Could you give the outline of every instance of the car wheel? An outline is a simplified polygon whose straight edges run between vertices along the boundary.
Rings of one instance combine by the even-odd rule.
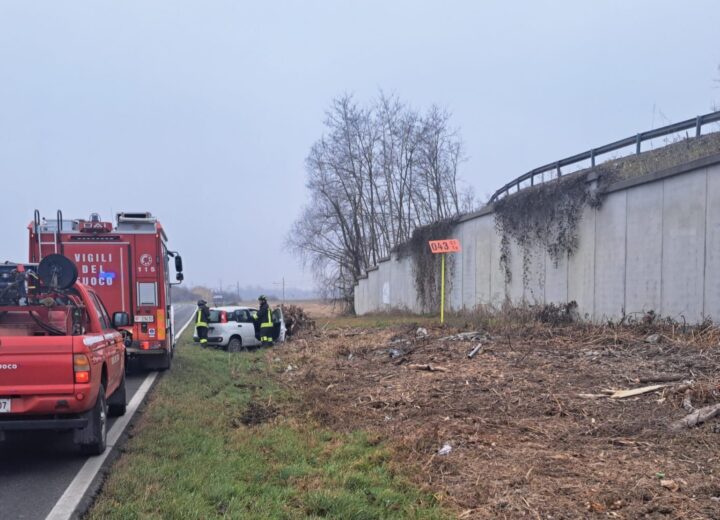
[[[114,393],[110,397],[108,400],[108,415],[111,417],[116,417],[124,415],[126,412],[126,380],[124,372],[120,384]]]
[[[88,455],[100,455],[105,451],[107,444],[107,405],[105,397],[105,389],[103,385],[100,385],[98,396],[94,408],[91,410],[89,423],[87,427],[91,429],[91,441],[80,445],[81,453]]]
[[[233,336],[229,341],[227,348],[227,351],[231,353],[236,353],[241,351],[242,349],[242,342],[240,338],[236,336]]]

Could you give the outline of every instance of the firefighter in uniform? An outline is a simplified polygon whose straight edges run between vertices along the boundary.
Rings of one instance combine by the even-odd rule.
[[[209,313],[209,309],[206,301],[202,299],[198,301],[198,306],[196,318],[196,330],[199,341],[201,347],[205,348],[207,345]]]
[[[258,299],[260,305],[256,319],[259,323],[260,329],[260,340],[263,346],[273,346],[273,329],[272,312],[267,302],[267,298],[262,294]]]

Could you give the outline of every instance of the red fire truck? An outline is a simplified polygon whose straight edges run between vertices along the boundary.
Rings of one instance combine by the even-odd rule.
[[[116,312],[127,312],[132,322],[126,329],[130,336],[126,352],[129,359],[137,359],[144,368],[167,370],[171,364],[175,340],[174,318],[170,298],[170,257],[174,258],[177,284],[183,280],[182,260],[179,254],[168,249],[165,231],[159,221],[149,212],[118,212],[116,225],[102,220],[97,213],[91,214],[89,220],[79,219],[65,220],[59,210],[55,220],[42,219],[36,209],[33,220],[29,225],[29,261],[36,264],[49,254],[61,254],[73,261],[79,271],[78,282],[92,288],[100,297],[111,315]]]

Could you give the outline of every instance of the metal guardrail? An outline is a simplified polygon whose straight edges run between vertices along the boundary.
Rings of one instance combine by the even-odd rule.
[[[511,189],[515,188],[514,193],[520,191],[522,182],[530,181],[530,187],[536,184],[536,176],[552,171],[556,171],[556,176],[548,180],[553,180],[562,176],[561,168],[587,160],[591,160],[591,167],[595,167],[597,156],[634,145],[636,146],[636,154],[641,154],[641,144],[646,141],[676,133],[685,130],[695,128],[697,136],[701,136],[701,126],[720,121],[720,110],[691,119],[645,132],[584,152],[534,169],[508,183],[494,193],[490,199],[490,203],[495,202],[501,195],[509,195]]]

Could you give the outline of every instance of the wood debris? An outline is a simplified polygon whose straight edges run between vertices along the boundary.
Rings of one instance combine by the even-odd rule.
[[[620,399],[634,396],[639,395],[646,393],[656,391],[668,385],[659,384],[657,385],[652,385],[634,389],[620,390],[616,391],[609,397],[615,399]]]
[[[472,331],[470,332],[463,332],[452,335],[447,336],[440,338],[440,341],[476,341],[485,339],[489,339],[487,333],[480,331]]]
[[[640,384],[647,383],[673,382],[683,380],[686,376],[683,374],[679,374],[660,374],[648,375],[640,377],[635,381]]]
[[[302,330],[315,330],[316,326],[316,322],[306,313],[302,307],[292,304],[282,304],[280,306],[282,310],[288,336],[292,336]]]
[[[468,353],[468,358],[472,359],[474,356],[480,352],[481,352],[482,346],[481,342]]]
[[[720,414],[720,404],[714,404],[698,409],[681,419],[672,423],[670,429],[674,431],[678,431],[687,428],[691,428],[699,425]]]
[[[408,368],[416,370],[423,370],[433,372],[447,372],[448,370],[447,368],[440,366],[429,364],[408,364]]]
[[[680,485],[676,482],[674,480],[668,479],[663,479],[659,481],[661,486],[674,492],[678,491],[680,489]]]

